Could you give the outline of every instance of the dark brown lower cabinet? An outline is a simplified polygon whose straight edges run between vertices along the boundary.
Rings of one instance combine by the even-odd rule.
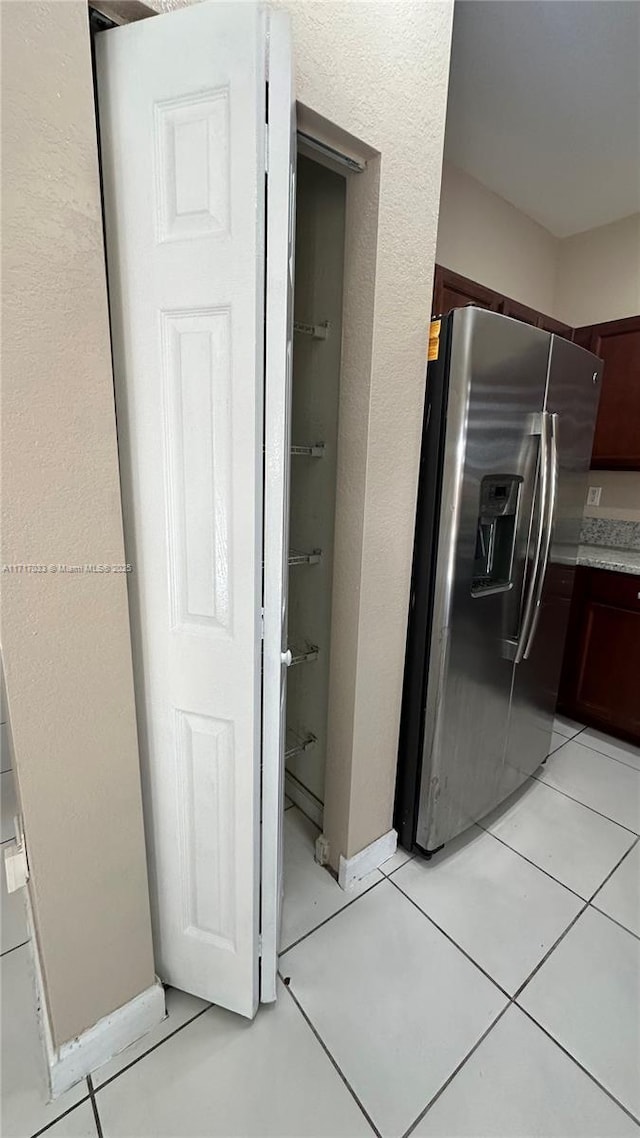
[[[640,744],[640,577],[580,566],[577,570],[559,694],[559,710],[578,721]]]

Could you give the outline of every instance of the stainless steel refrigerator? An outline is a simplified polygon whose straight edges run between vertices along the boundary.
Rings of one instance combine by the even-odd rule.
[[[433,324],[430,345],[400,737],[395,822],[401,844],[430,853],[485,816],[526,780],[548,754],[573,584],[602,369],[602,361],[563,338],[493,312],[467,306]]]

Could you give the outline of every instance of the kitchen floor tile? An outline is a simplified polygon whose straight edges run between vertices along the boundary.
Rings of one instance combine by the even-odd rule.
[[[640,842],[634,848],[622,862],[593,900],[594,907],[605,913],[640,937]]]
[[[638,1127],[569,1057],[516,1007],[511,1007],[498,1022],[413,1132],[412,1138],[571,1138],[638,1138]]]
[[[282,920],[281,952],[352,901],[372,885],[384,879],[378,869],[367,875],[354,889],[348,891],[342,890],[327,868],[319,865],[314,859],[314,845],[320,830],[295,806],[284,813],[284,898]]]
[[[521,985],[582,908],[581,900],[489,834],[475,827],[450,843],[429,861],[417,857],[394,874],[393,881],[497,982],[511,994]]]
[[[593,729],[587,728],[580,736],[581,743],[597,751],[640,770],[640,748],[622,740],[615,739],[603,733]]]
[[[0,841],[4,842],[15,837],[14,817],[17,812],[17,802],[15,790],[14,776],[12,770],[0,774]]]
[[[98,1138],[98,1132],[91,1102],[87,1100],[76,1107],[52,1126],[45,1132],[46,1138]]]
[[[390,876],[397,869],[413,858],[413,855],[401,847],[398,847],[392,856],[379,867],[382,873],[386,876]]]
[[[640,1016],[640,942],[624,929],[590,907],[582,915],[524,990],[518,1001],[555,1039],[628,1109],[640,1118]]]
[[[402,1135],[505,1005],[505,996],[388,881],[384,881],[289,952],[281,961],[281,971],[290,978],[291,988],[347,1080],[385,1138]]]
[[[11,894],[8,893],[4,866],[0,864],[0,894],[1,900],[0,919],[0,953],[2,954],[13,949],[27,941],[28,935],[23,893],[21,889]]]
[[[26,1138],[53,1121],[88,1094],[85,1080],[51,1103],[47,1103],[48,1091],[44,1056],[39,1035],[35,1006],[35,993],[29,944],[3,956],[0,962],[2,996],[0,1041],[1,1045],[2,1094],[0,1131],[4,1138]]]
[[[207,1002],[174,988],[168,987],[165,992],[167,1015],[159,1025],[105,1064],[93,1072],[93,1082],[95,1088],[99,1087],[114,1075],[139,1058],[160,1042],[177,1030],[208,1006]]]
[[[548,754],[552,754],[567,742],[567,736],[553,730]]]
[[[554,731],[563,735],[567,738],[571,738],[583,730],[584,725],[562,715],[556,715],[554,719],[553,726]]]
[[[556,754],[552,755],[536,777],[631,830],[640,834],[640,773],[629,766],[616,761],[578,742],[570,740]]]
[[[482,826],[490,832],[584,898],[588,900],[634,842],[633,834],[556,790],[544,782],[532,780],[483,821]]]
[[[359,1138],[373,1135],[363,1114],[287,992],[280,983],[277,1004],[260,1008],[253,1022],[217,1008],[209,1010],[96,1093],[104,1138],[215,1138],[253,1138]]]

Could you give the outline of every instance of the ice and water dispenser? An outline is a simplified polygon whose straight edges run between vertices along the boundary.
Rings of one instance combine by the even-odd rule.
[[[520,493],[523,480],[521,476],[515,475],[496,474],[483,477],[480,487],[480,500],[473,575],[471,593],[475,596],[506,590],[512,587],[512,580]]]

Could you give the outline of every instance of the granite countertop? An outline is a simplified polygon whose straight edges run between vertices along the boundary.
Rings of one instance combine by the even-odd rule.
[[[636,575],[640,576],[640,550],[621,549],[599,545],[584,544],[579,547],[577,559],[578,564],[593,568]]]

